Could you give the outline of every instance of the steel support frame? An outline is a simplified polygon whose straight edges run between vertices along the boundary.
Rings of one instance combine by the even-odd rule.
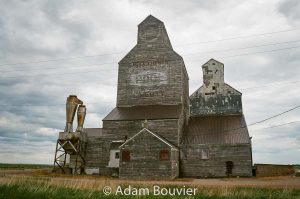
[[[72,141],[70,140],[59,140],[58,138],[56,145],[56,146],[53,169],[55,170],[56,166],[61,169],[61,170],[65,175],[66,158],[68,154],[71,155],[76,155],[75,162],[75,167],[72,173],[75,174],[82,174],[85,164],[84,152],[86,145],[86,143],[80,140],[78,140],[72,143]],[[63,147],[68,145],[71,146],[72,150],[68,152]],[[79,165],[78,166],[78,162],[79,158],[81,160]],[[64,161],[63,160],[61,164],[61,157],[63,157]]]

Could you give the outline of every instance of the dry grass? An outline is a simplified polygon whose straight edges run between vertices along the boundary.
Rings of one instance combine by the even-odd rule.
[[[162,187],[181,187],[185,185],[187,187],[198,187],[198,194],[202,196],[215,198],[215,196],[229,198],[286,198],[300,198],[300,178],[287,177],[265,178],[256,178],[212,179],[180,179],[172,181],[150,181],[122,180],[114,178],[95,176],[78,176],[54,174],[49,173],[47,170],[40,170],[24,171],[23,173],[12,171],[14,170],[4,172],[0,170],[0,186],[22,186],[26,185],[26,190],[34,193],[37,192],[54,192],[62,188],[71,189],[75,191],[84,191],[87,198],[93,198],[92,196],[96,193],[102,192],[103,187],[109,186],[114,190],[116,190],[118,186],[127,187],[130,185],[136,187],[150,188],[154,185],[159,185]],[[267,197],[256,197],[260,194]]]

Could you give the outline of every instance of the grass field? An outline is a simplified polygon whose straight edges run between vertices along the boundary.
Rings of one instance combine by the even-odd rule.
[[[0,185],[0,198],[6,199],[42,199],[40,198],[49,199],[55,198],[68,199],[73,199],[88,198],[92,199],[101,198],[136,198],[136,196],[114,196],[116,195],[107,196],[102,193],[102,191],[85,189],[77,189],[61,187],[50,186],[46,183],[47,184],[40,184],[31,183],[27,184],[22,184]],[[188,198],[227,199],[264,199],[262,198],[271,199],[299,199],[300,195],[300,191],[293,189],[274,189],[252,188],[211,188],[205,189],[199,191],[195,196],[187,197]],[[147,196],[141,196],[138,198],[187,198],[184,196],[156,196],[151,194]]]
[[[14,164],[0,163],[0,169],[36,169],[51,168],[52,166],[52,165],[36,164]]]
[[[115,178],[111,178],[96,176],[79,176],[52,174],[49,169],[33,169],[27,168],[23,171],[14,168],[10,170],[6,169],[0,169],[0,199],[36,199],[41,198],[50,199],[54,198],[71,199],[88,198],[92,199],[99,198],[136,198],[138,196],[127,196],[119,194],[115,196],[115,192],[119,186],[124,189],[130,185],[137,188],[141,187],[151,189],[155,185],[165,188],[179,188],[184,186],[190,188],[197,188],[196,196],[170,196],[154,195],[153,192],[145,196],[139,196],[138,198],[191,198],[227,199],[300,199],[300,178],[292,177],[260,178],[208,179],[179,179],[172,181],[144,181],[122,180]],[[108,196],[103,193],[103,188],[109,185],[112,189],[112,193]]]
[[[108,186],[112,187],[114,193],[118,186],[125,188],[130,184],[135,187],[151,187],[154,182],[143,181],[139,182],[123,181],[115,179],[80,176],[51,176],[27,175],[22,176],[18,175],[10,175],[0,174],[0,199],[19,199],[58,198],[67,199],[92,198],[90,199],[99,198],[136,198],[136,196],[125,196],[120,194],[116,195],[112,194],[108,196],[104,195],[102,190],[104,186]],[[142,198],[198,198],[221,199],[264,199],[262,198],[271,199],[300,199],[300,188],[288,188],[290,187],[281,188],[269,187],[271,188],[257,187],[211,186],[206,186],[186,183],[187,187],[197,187],[197,192],[195,196],[186,197],[184,196],[162,196],[150,194],[146,196],[142,196]],[[159,183],[161,187],[169,188],[182,187],[181,182],[177,182],[176,184],[170,184],[160,181]],[[185,180],[182,184],[185,184]]]

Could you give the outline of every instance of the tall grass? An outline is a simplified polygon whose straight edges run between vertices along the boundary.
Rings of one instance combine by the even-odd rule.
[[[60,198],[64,199],[75,198],[73,199],[82,198],[88,198],[92,199],[97,198],[119,198],[120,196],[113,196],[115,195],[105,196],[102,192],[103,186],[110,186],[114,191],[119,186],[126,187],[129,185],[136,187],[151,187],[156,182],[140,181],[124,181],[116,179],[88,177],[90,176],[82,177],[73,176],[63,177],[39,176],[26,176],[8,175],[2,174],[0,177],[0,198],[15,199],[13,198],[23,199],[28,198],[32,199],[43,198],[47,199],[50,198]],[[253,188],[231,187],[222,186],[216,187],[197,186],[198,190],[197,195],[189,198],[229,199],[259,199],[263,198],[270,199],[300,199],[300,189],[284,188]],[[146,198],[186,198],[181,196],[155,196],[151,195]],[[161,187],[179,187],[185,183],[180,181],[180,184],[163,184],[161,181]],[[136,198],[132,196],[121,196],[123,198]],[[147,196],[142,196],[138,198],[144,198]]]

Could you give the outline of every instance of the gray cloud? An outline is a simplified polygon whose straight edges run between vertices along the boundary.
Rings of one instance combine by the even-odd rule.
[[[278,9],[280,13],[281,13],[288,18],[288,21],[293,24],[299,24],[300,20],[300,12],[299,14],[300,6],[300,2],[296,0],[285,0],[280,3]]]

